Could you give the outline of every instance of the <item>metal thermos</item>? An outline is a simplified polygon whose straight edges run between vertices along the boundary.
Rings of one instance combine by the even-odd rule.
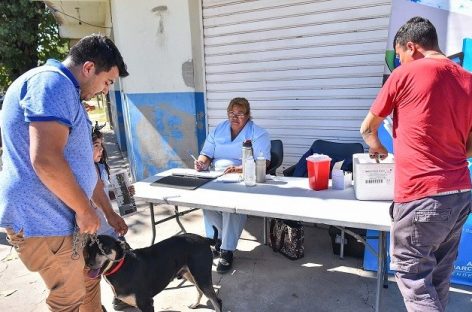
[[[261,152],[257,158],[256,159],[256,182],[259,183],[264,183],[266,179],[266,160]]]
[[[241,157],[243,172],[243,176],[244,178],[244,174],[245,160],[250,157],[254,157],[253,153],[252,144],[251,140],[246,140],[243,142],[242,149],[242,157]]]

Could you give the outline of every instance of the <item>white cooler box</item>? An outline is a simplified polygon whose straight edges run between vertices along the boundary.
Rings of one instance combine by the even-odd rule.
[[[387,158],[377,163],[375,159],[371,159],[367,153],[362,154],[353,154],[353,165],[354,185],[355,195],[358,200],[393,200],[394,184],[394,158],[392,154],[389,154]]]

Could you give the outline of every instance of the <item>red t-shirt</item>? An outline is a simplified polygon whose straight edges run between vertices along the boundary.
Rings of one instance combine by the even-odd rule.
[[[472,129],[472,74],[466,71],[448,59],[423,58],[403,65],[394,70],[381,90],[371,108],[371,112],[376,116],[385,117],[393,112],[393,131],[395,158],[395,202],[406,202],[447,191],[471,188],[470,174],[468,169],[466,157],[466,144],[469,134]]]

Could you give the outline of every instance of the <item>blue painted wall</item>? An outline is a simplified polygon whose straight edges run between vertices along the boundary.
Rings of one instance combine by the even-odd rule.
[[[132,173],[136,180],[140,180],[157,173],[175,167],[188,167],[193,166],[193,160],[190,156],[190,152],[196,156],[202,148],[206,135],[206,128],[203,92],[170,92],[168,93],[143,93],[125,94],[127,102],[127,109],[124,113],[129,127],[127,137],[128,156]]]

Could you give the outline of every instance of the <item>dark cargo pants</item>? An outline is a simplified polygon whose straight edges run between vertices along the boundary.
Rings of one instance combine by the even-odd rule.
[[[446,307],[451,276],[453,269],[453,263],[457,257],[458,247],[463,226],[471,210],[471,191],[448,195],[428,197],[405,203],[395,203],[391,212],[392,219],[390,252],[391,258],[390,268],[396,271],[396,280],[405,302],[406,307],[409,312],[415,311],[444,311]]]

